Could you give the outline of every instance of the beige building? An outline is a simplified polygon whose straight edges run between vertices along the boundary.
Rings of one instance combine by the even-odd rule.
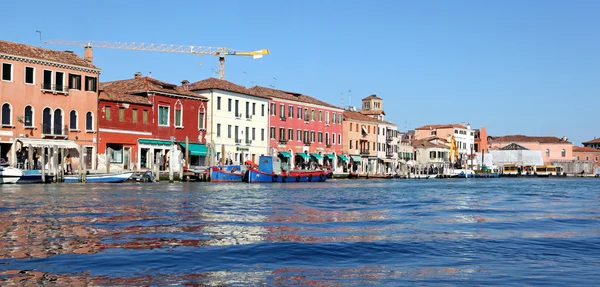
[[[377,159],[377,136],[378,120],[355,111],[347,110],[343,112],[343,154],[348,155],[352,173],[353,172],[364,174],[375,174]]]

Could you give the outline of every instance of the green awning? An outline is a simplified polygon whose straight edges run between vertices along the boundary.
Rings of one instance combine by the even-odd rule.
[[[348,158],[346,156],[342,155],[338,155],[339,158],[343,161],[348,161]]]
[[[206,156],[207,154],[207,149],[206,145],[203,144],[189,143],[189,154],[193,156]],[[179,143],[182,148],[185,148],[186,146],[185,142],[181,142]]]
[[[333,154],[325,154],[325,155],[328,159],[333,160],[335,159],[335,155]]]
[[[351,157],[353,161],[357,162],[361,162],[362,160],[363,159],[359,156],[355,156],[353,154]]]
[[[282,155],[283,157],[290,158],[291,156],[291,154],[290,153],[285,151],[281,151],[280,153],[279,151],[279,155]]]
[[[307,160],[305,159],[309,159],[309,155],[308,155],[304,153],[296,153],[296,156],[300,156],[304,159]]]
[[[318,160],[321,160],[322,158],[322,156],[318,154],[314,153],[313,153],[310,155],[314,157]]]
[[[160,145],[170,145],[173,143],[170,141],[165,140],[149,139],[140,139],[138,140],[139,144],[143,144]]]

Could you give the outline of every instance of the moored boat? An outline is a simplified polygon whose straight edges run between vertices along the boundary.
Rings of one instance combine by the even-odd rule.
[[[11,167],[7,165],[4,165],[0,166],[0,182],[1,184],[8,183],[17,183],[19,179],[23,176],[23,171],[17,168]]]
[[[278,157],[266,156],[260,156],[258,166],[254,165],[250,166],[246,172],[243,179],[246,182],[252,183],[269,182],[325,182],[327,179],[327,172],[323,170],[295,170],[285,171],[281,170],[281,162]]]
[[[241,182],[246,172],[243,170],[243,166],[239,165],[229,165],[220,167],[219,166],[211,168],[211,172],[210,181],[213,182]]]
[[[31,183],[43,183],[42,178],[42,174],[37,170],[26,170],[22,171],[23,174],[16,183],[20,184]],[[52,182],[52,181],[54,177],[55,176],[46,174],[44,183],[48,183]]]
[[[86,182],[91,183],[114,183],[123,182],[129,179],[133,174],[133,172],[123,172],[121,173],[114,173],[90,174],[86,175]],[[80,175],[64,175],[64,183],[75,183],[80,182]]]

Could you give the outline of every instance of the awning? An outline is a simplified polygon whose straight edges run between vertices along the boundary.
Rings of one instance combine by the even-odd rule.
[[[279,155],[282,155],[283,157],[290,158],[291,156],[291,154],[290,153],[285,151],[281,151],[280,153],[279,151]]]
[[[348,158],[346,156],[342,155],[338,155],[339,158],[343,161],[348,161]]]
[[[296,156],[300,156],[304,159],[307,160],[305,159],[309,159],[309,155],[308,155],[304,153],[296,153]]]
[[[207,154],[207,149],[206,145],[203,144],[189,143],[189,154],[193,156],[206,156]],[[179,145],[183,148],[187,147],[186,146],[185,142],[180,142]]]
[[[138,140],[139,144],[159,145],[170,145],[173,143],[170,141],[165,140],[149,139],[140,139]]]
[[[361,162],[362,160],[363,159],[359,156],[356,156],[352,155],[351,157],[354,162]]]
[[[391,163],[395,161],[396,160],[388,159],[380,159],[384,162],[387,163]]]
[[[333,160],[335,159],[335,155],[333,154],[325,154],[325,155],[328,159]]]
[[[321,160],[322,158],[322,156],[318,154],[314,153],[313,153],[310,155],[314,157],[318,160]]]
[[[78,149],[80,146],[71,140],[59,140],[47,139],[25,138],[17,138],[16,141],[21,142],[24,148],[30,145],[33,147],[56,147],[61,148]]]

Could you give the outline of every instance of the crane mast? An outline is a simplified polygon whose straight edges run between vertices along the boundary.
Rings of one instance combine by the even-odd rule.
[[[54,40],[44,41],[44,44],[50,44],[70,46],[76,46],[98,48],[143,51],[173,53],[178,53],[215,56],[219,57],[218,73],[220,79],[224,80],[225,64],[225,56],[252,56],[254,60],[260,58],[271,53],[268,49],[262,49],[254,51],[241,51],[223,47],[196,46],[186,45],[160,44],[133,42],[120,42],[98,41],[76,41]]]

